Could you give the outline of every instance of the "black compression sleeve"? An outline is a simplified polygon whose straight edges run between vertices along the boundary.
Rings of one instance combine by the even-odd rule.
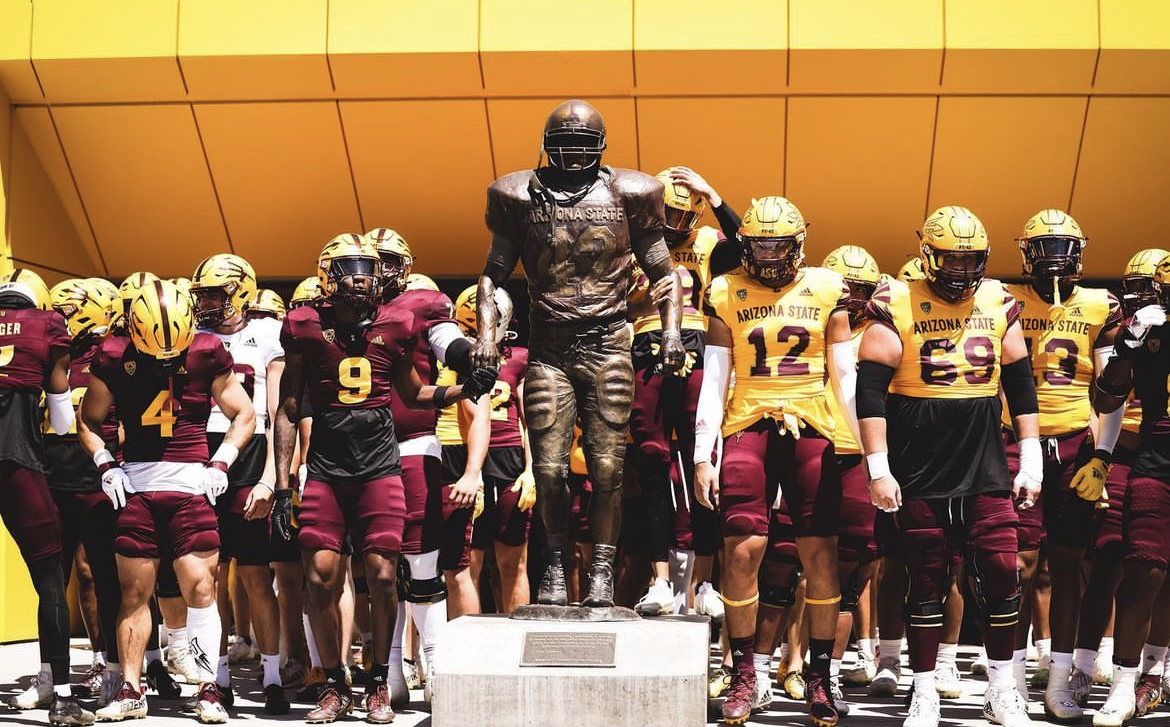
[[[471,344],[470,340],[464,337],[460,337],[450,343],[447,348],[445,364],[459,375],[466,375],[470,373],[470,356]]]
[[[1010,414],[1014,417],[1038,413],[1038,403],[1035,382],[1033,378],[1031,362],[1028,358],[1023,358],[1011,363],[1003,365],[1001,369],[1001,381]]]
[[[710,265],[711,275],[715,276],[730,272],[741,265],[741,246],[737,237],[740,219],[736,212],[725,201],[714,210],[722,232],[725,237],[712,251],[710,258]]]
[[[886,414],[885,398],[891,381],[895,372],[894,368],[877,362],[863,360],[859,362],[856,395],[857,419],[874,418],[884,418]]]

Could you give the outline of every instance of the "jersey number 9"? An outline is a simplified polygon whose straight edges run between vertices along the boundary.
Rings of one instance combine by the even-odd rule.
[[[371,366],[369,360],[363,357],[349,357],[339,361],[338,380],[341,388],[338,393],[338,401],[343,404],[357,404],[362,402],[368,397],[372,390]]]

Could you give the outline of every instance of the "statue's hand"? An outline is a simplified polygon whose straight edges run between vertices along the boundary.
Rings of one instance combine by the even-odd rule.
[[[486,337],[475,341],[472,347],[470,355],[470,360],[472,368],[477,369],[498,369],[500,362],[500,356],[498,347],[495,341]]]
[[[663,374],[671,374],[682,368],[686,361],[686,351],[678,331],[664,330],[662,334],[661,353],[661,369]]]

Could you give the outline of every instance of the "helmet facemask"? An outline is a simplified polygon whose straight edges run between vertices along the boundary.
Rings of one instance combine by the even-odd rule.
[[[793,280],[804,259],[803,250],[804,233],[795,236],[775,237],[741,237],[743,266],[746,272],[763,284],[774,289],[779,289]]]
[[[571,122],[545,131],[543,139],[543,149],[552,167],[566,173],[576,174],[595,171],[600,168],[601,157],[606,147],[605,132],[580,124]]]
[[[665,211],[664,238],[669,245],[676,245],[688,239],[701,217],[702,211],[692,209],[686,210],[667,205]]]
[[[380,297],[383,278],[380,259],[373,259],[366,257],[351,256],[335,258],[332,262],[327,274],[335,290],[330,297],[331,302],[349,307],[362,312],[368,311],[377,305]]]
[[[1121,302],[1125,315],[1130,316],[1143,307],[1159,303],[1159,293],[1151,276],[1128,276],[1122,279],[1122,289]]]
[[[850,292],[847,307],[851,327],[855,327],[862,322],[869,302],[876,289],[876,284],[866,281],[846,279]]]
[[[1024,259],[1024,272],[1034,280],[1041,279],[1048,280],[1057,279],[1069,281],[1078,279],[1081,274],[1081,256],[1085,240],[1074,237],[1062,236],[1044,236],[1022,240],[1020,244]]]
[[[925,243],[922,248],[923,260],[929,286],[941,297],[953,303],[968,299],[972,296],[982,281],[985,273],[989,250],[973,250],[959,251],[937,250]]]
[[[406,289],[406,285],[411,269],[411,261],[398,254],[380,250],[379,255],[381,260],[382,272],[382,294],[383,300],[388,302],[399,295]]]
[[[209,286],[211,287],[193,287],[191,291],[195,301],[195,319],[198,326],[207,329],[213,329],[223,324],[227,320],[236,316],[238,312],[231,303],[231,293],[224,287]]]

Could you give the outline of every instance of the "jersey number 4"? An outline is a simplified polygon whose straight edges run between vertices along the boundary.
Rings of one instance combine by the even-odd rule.
[[[169,438],[173,436],[174,426],[177,419],[174,413],[174,403],[170,391],[162,390],[153,399],[141,416],[141,426],[159,426],[161,438]]]

